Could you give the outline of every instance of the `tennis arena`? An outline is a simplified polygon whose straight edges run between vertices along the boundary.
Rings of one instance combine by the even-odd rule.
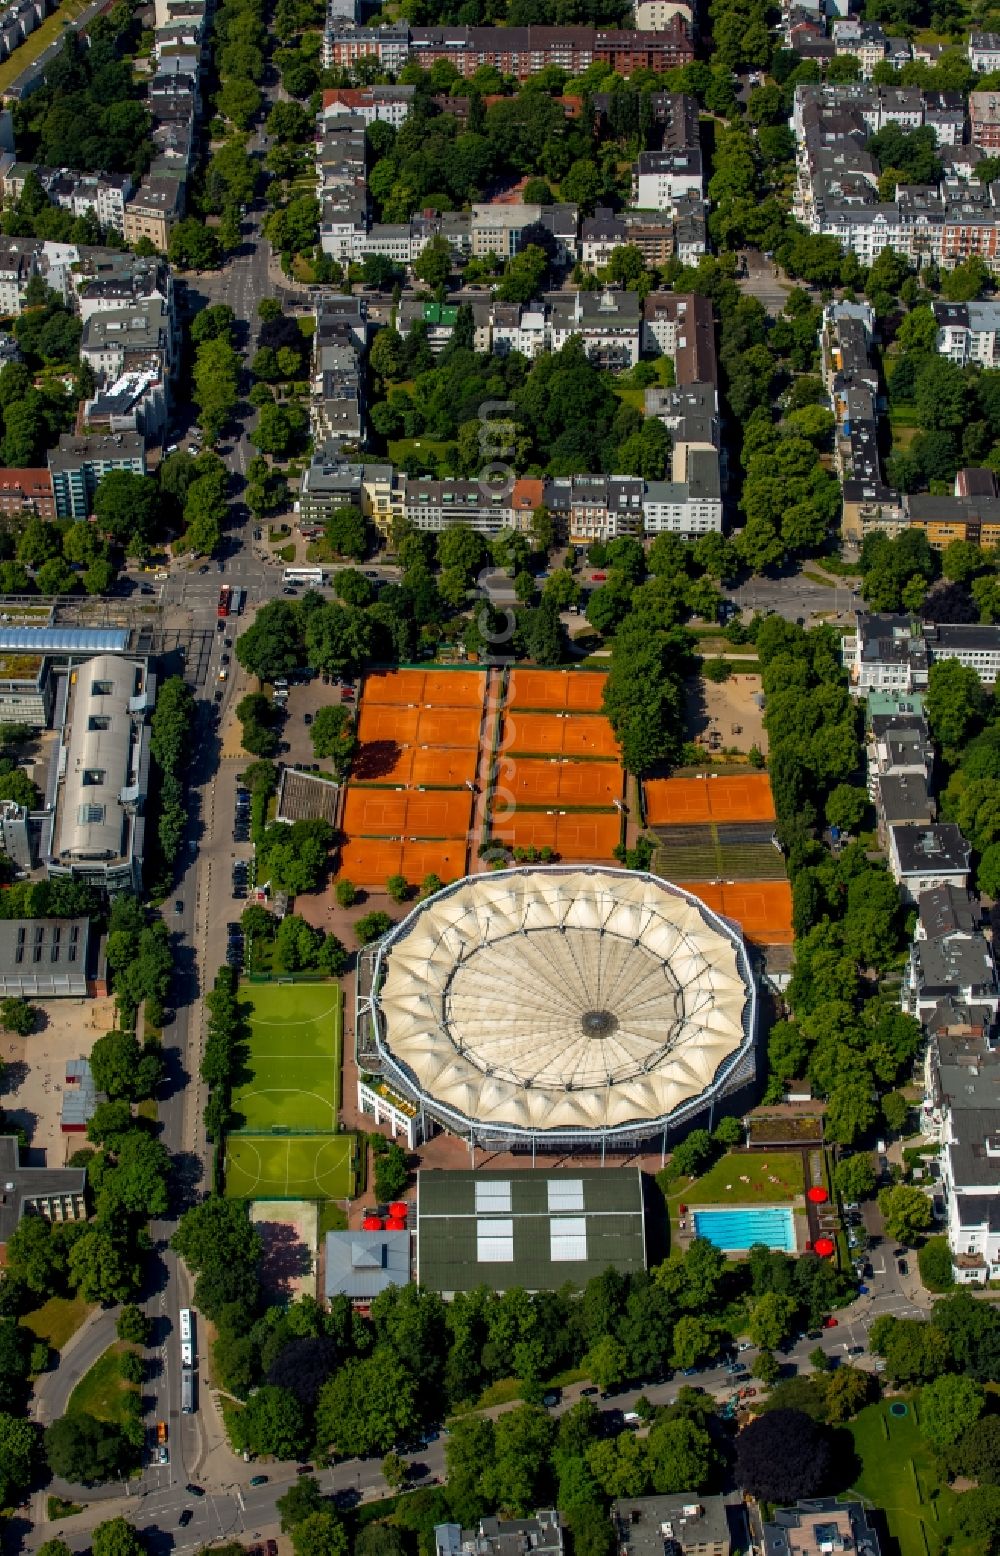
[[[424,1114],[475,1144],[549,1149],[622,1147],[668,1133],[668,1128],[708,1108],[717,1097],[753,1078],[757,991],[740,930],[689,893],[650,874],[600,867],[555,866],[547,869],[517,868],[460,880],[419,905],[376,946],[362,954],[358,1019],[372,1036],[383,1073]]]

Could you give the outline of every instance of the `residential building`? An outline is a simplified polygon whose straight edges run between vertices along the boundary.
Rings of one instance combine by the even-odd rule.
[[[40,273],[40,249],[36,240],[0,236],[0,315],[16,316],[21,313],[27,285],[33,276]]]
[[[126,204],[133,190],[132,177],[127,174],[86,174],[68,169],[60,169],[55,177],[45,182],[46,193],[52,202],[80,217],[92,209],[101,227],[123,233]]]
[[[15,1135],[0,1136],[0,1180],[3,1184],[3,1191],[0,1195],[0,1265],[4,1262],[6,1246],[24,1214],[40,1214],[53,1223],[86,1218],[86,1168],[50,1167],[30,1167],[21,1164],[19,1142]]]
[[[638,0],[635,9],[635,24],[637,29],[644,31],[657,31],[667,26],[675,14],[681,18],[689,30],[693,30],[695,22],[694,7],[685,0]]]
[[[146,474],[145,444],[142,436],[133,432],[122,432],[111,435],[78,436],[63,433],[56,449],[49,451],[47,456],[57,518],[85,519],[91,514],[94,492],[103,476],[113,470],[128,470],[138,474]]]
[[[906,1012],[934,1030],[954,1024],[956,1007],[961,1008],[963,1025],[991,1036],[995,1035],[1000,1007],[1000,990],[991,944],[979,930],[969,933],[959,931],[929,938],[915,938],[911,943],[909,957],[901,988],[901,1005]],[[950,1007],[942,1013],[942,1005]]]
[[[1000,148],[1000,93],[993,91],[975,91],[969,94],[969,106],[970,138],[973,145],[990,154],[995,154]]]
[[[398,85],[392,86],[377,85],[359,88],[342,88],[328,89],[323,92],[320,119],[346,114],[363,119],[366,126],[376,122],[385,122],[397,129],[404,122],[412,107],[416,91],[414,86]]]
[[[646,1255],[642,1174],[635,1168],[606,1173],[599,1168],[456,1171],[420,1170],[417,1179],[417,1282],[447,1297],[486,1283],[493,1289],[557,1290],[567,1285],[580,1286],[609,1267],[626,1274],[645,1269]]]
[[[909,825],[895,826],[888,829],[889,851],[889,868],[905,902],[915,904],[922,893],[934,888],[950,885],[962,890],[967,887],[969,880],[971,848],[954,823],[940,823],[930,826]]]
[[[967,47],[969,62],[973,70],[978,74],[992,74],[1000,69],[1000,34],[977,31],[971,31]]]
[[[376,27],[363,27],[335,15],[328,19],[322,44],[321,61],[324,70],[336,66],[355,67],[361,61],[372,61],[380,72],[397,76],[409,58],[410,29],[405,21],[387,24]]]
[[[718,376],[712,305],[708,299],[698,294],[685,294],[670,292],[652,292],[644,300],[642,306],[642,349],[661,352],[673,360],[676,385],[717,384]]]
[[[402,479],[402,510],[404,519],[418,529],[436,532],[459,525],[467,525],[480,533],[493,536],[513,527],[509,487],[505,485],[494,486],[474,480],[445,479],[437,480],[421,477]]]
[[[376,1297],[389,1288],[407,1286],[411,1280],[410,1235],[408,1230],[359,1231],[327,1232],[325,1240],[325,1272],[324,1295],[328,1301],[345,1295],[357,1309],[367,1310]]]
[[[173,327],[166,305],[160,298],[152,298],[124,309],[92,312],[84,323],[79,354],[91,367],[99,380],[117,380],[127,372],[155,370],[164,378],[172,378],[175,368]]]
[[[48,823],[47,870],[50,877],[66,876],[85,881],[111,892],[141,889],[145,833],[144,809],[149,779],[149,714],[155,701],[155,683],[145,660],[107,654],[85,661],[72,676],[60,736],[57,789]]]
[[[530,1552],[534,1556],[560,1556],[564,1548],[563,1530],[559,1513],[553,1509],[539,1511],[531,1518],[507,1519],[491,1516],[480,1519],[477,1530],[463,1529],[457,1524],[435,1525],[435,1556],[516,1556]]]
[[[867,1509],[859,1502],[838,1500],[831,1497],[798,1502],[795,1507],[774,1509],[771,1521],[763,1524],[763,1556],[828,1556],[832,1553],[854,1553],[858,1556],[881,1556],[878,1536],[869,1521]]]
[[[438,60],[450,60],[462,76],[472,76],[481,65],[494,65],[501,73],[524,80],[551,64],[562,66],[572,77],[582,74],[594,62],[604,62],[616,73],[625,77],[642,68],[661,73],[691,61],[694,56],[690,31],[681,15],[673,15],[659,30],[647,32],[591,28],[584,26],[470,27],[456,26],[414,27],[409,30],[409,57],[427,68]],[[332,49],[331,63],[347,63],[336,43]]]
[[[730,1556],[733,1544],[726,1501],[722,1496],[696,1493],[619,1498],[612,1505],[611,1516],[618,1556],[663,1556],[665,1549],[677,1552],[677,1556]]]
[[[885,847],[889,828],[896,825],[909,825],[931,824],[936,818],[936,806],[931,796],[927,778],[922,774],[908,773],[898,774],[891,773],[878,776],[874,793],[879,839]]]
[[[45,519],[56,518],[55,502],[50,471],[46,468],[2,468],[0,472],[0,515],[8,517],[26,514]]]
[[[673,212],[681,201],[693,196],[701,200],[703,189],[703,167],[700,148],[694,147],[680,150],[642,151],[633,168],[631,197],[633,205],[644,210]]]
[[[147,445],[163,441],[166,432],[169,406],[166,382],[159,368],[154,368],[126,373],[95,393],[93,397],[84,403],[82,414],[82,430],[89,435],[105,435],[126,432],[141,434]]]
[[[1000,365],[1000,303],[974,301],[963,304],[935,302],[932,308],[938,328],[937,351],[962,367],[973,361],[986,369]]]
[[[901,690],[905,692],[926,688],[929,668],[928,648],[919,623],[909,616],[869,615],[859,611],[856,615],[856,631],[842,639],[842,657],[849,674],[853,692],[864,693],[873,690]]]
[[[1000,1137],[997,1126],[1000,1115],[1000,1054],[986,1020],[944,1008],[938,1020],[928,1025],[930,1035],[924,1066],[925,1092],[921,1112],[923,1134],[939,1141],[940,1204],[946,1226],[955,1280],[965,1285],[1000,1278]]]
[[[719,457],[715,450],[698,450],[687,453],[685,479],[668,482],[646,482],[642,501],[645,535],[669,532],[696,539],[701,534],[722,531],[722,504]]]
[[[150,176],[144,180],[126,207],[123,232],[126,242],[135,243],[146,236],[158,251],[165,252],[169,243],[170,232],[183,211],[184,184],[180,181],[159,176]]]
[[[955,660],[975,670],[984,685],[994,686],[1000,674],[1000,626],[954,625],[925,625],[923,630],[932,663],[948,660]]]

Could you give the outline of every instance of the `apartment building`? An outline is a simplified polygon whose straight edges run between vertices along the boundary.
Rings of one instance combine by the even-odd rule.
[[[151,368],[158,369],[165,379],[172,377],[176,367],[172,323],[166,306],[160,298],[152,298],[126,309],[91,311],[84,323],[79,352],[100,380],[117,380],[127,372]]]
[[[144,179],[126,207],[123,226],[123,234],[127,242],[135,244],[145,236],[160,253],[166,251],[173,226],[183,213],[183,182],[159,176],[152,176]]]
[[[937,351],[962,367],[973,361],[985,368],[993,368],[1000,365],[1000,303],[989,301],[976,301],[958,304],[937,301],[932,305],[937,328]]]
[[[975,31],[970,33],[967,50],[970,65],[977,74],[990,74],[1000,70],[1000,34],[987,32]]]
[[[1000,94],[995,91],[975,91],[969,94],[969,111],[970,137],[972,144],[989,154],[995,154],[1000,148]]]
[[[27,515],[47,519],[56,518],[56,512],[50,472],[47,468],[2,468],[0,472],[0,516],[9,517]]]
[[[378,85],[360,88],[339,88],[323,90],[320,118],[325,119],[346,114],[362,120],[367,127],[376,122],[384,122],[398,129],[403,123],[411,110],[416,92],[415,86],[399,85],[393,86]]]
[[[905,902],[914,906],[922,893],[937,888],[950,886],[962,891],[968,888],[970,876],[971,847],[954,823],[938,823],[931,825],[907,824],[893,826],[888,829],[888,861],[890,872]]]
[[[983,1283],[1000,1277],[1000,1055],[984,1026],[973,1013],[976,1028],[957,1027],[932,1034],[925,1066],[925,1093],[921,1117],[926,1134],[939,1139],[940,1199],[943,1208],[955,1280],[961,1284]],[[946,1010],[944,1020],[953,1019]]]
[[[48,452],[47,458],[57,518],[87,519],[92,511],[94,491],[103,476],[114,470],[128,470],[138,474],[146,474],[145,446],[143,437],[136,433],[124,432],[111,435],[79,436],[63,433],[56,448]]]
[[[673,213],[681,202],[692,196],[701,197],[703,186],[703,165],[700,147],[692,147],[676,150],[642,151],[633,167],[631,197],[633,205],[641,209]]]

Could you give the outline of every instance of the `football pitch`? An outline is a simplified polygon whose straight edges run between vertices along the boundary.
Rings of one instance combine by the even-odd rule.
[[[241,1120],[240,1129],[249,1133],[279,1131],[336,1131],[339,1105],[342,1033],[342,992],[338,983],[241,985],[240,998],[252,1004],[248,1064],[252,1077],[233,1093],[233,1109]]]
[[[255,1199],[305,1199],[353,1197],[355,1180],[354,1167],[356,1137],[348,1134],[295,1136],[230,1134],[226,1143],[225,1191],[228,1197]]]

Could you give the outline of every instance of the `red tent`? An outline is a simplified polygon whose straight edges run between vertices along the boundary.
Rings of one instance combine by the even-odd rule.
[[[383,1223],[381,1218],[374,1216],[368,1216],[363,1220],[362,1229],[368,1231],[380,1230],[383,1229]]]
[[[389,1206],[389,1215],[394,1218],[406,1219],[409,1208],[407,1202],[392,1202]]]
[[[394,1231],[406,1230],[407,1224],[405,1218],[395,1217],[390,1217],[385,1224],[385,1230]]]
[[[826,1237],[822,1237],[816,1240],[814,1247],[816,1254],[822,1257],[831,1257],[835,1252],[835,1245],[833,1241]]]
[[[813,1186],[808,1189],[807,1194],[807,1199],[811,1202],[817,1204],[825,1203],[829,1198],[827,1190],[820,1186]]]

